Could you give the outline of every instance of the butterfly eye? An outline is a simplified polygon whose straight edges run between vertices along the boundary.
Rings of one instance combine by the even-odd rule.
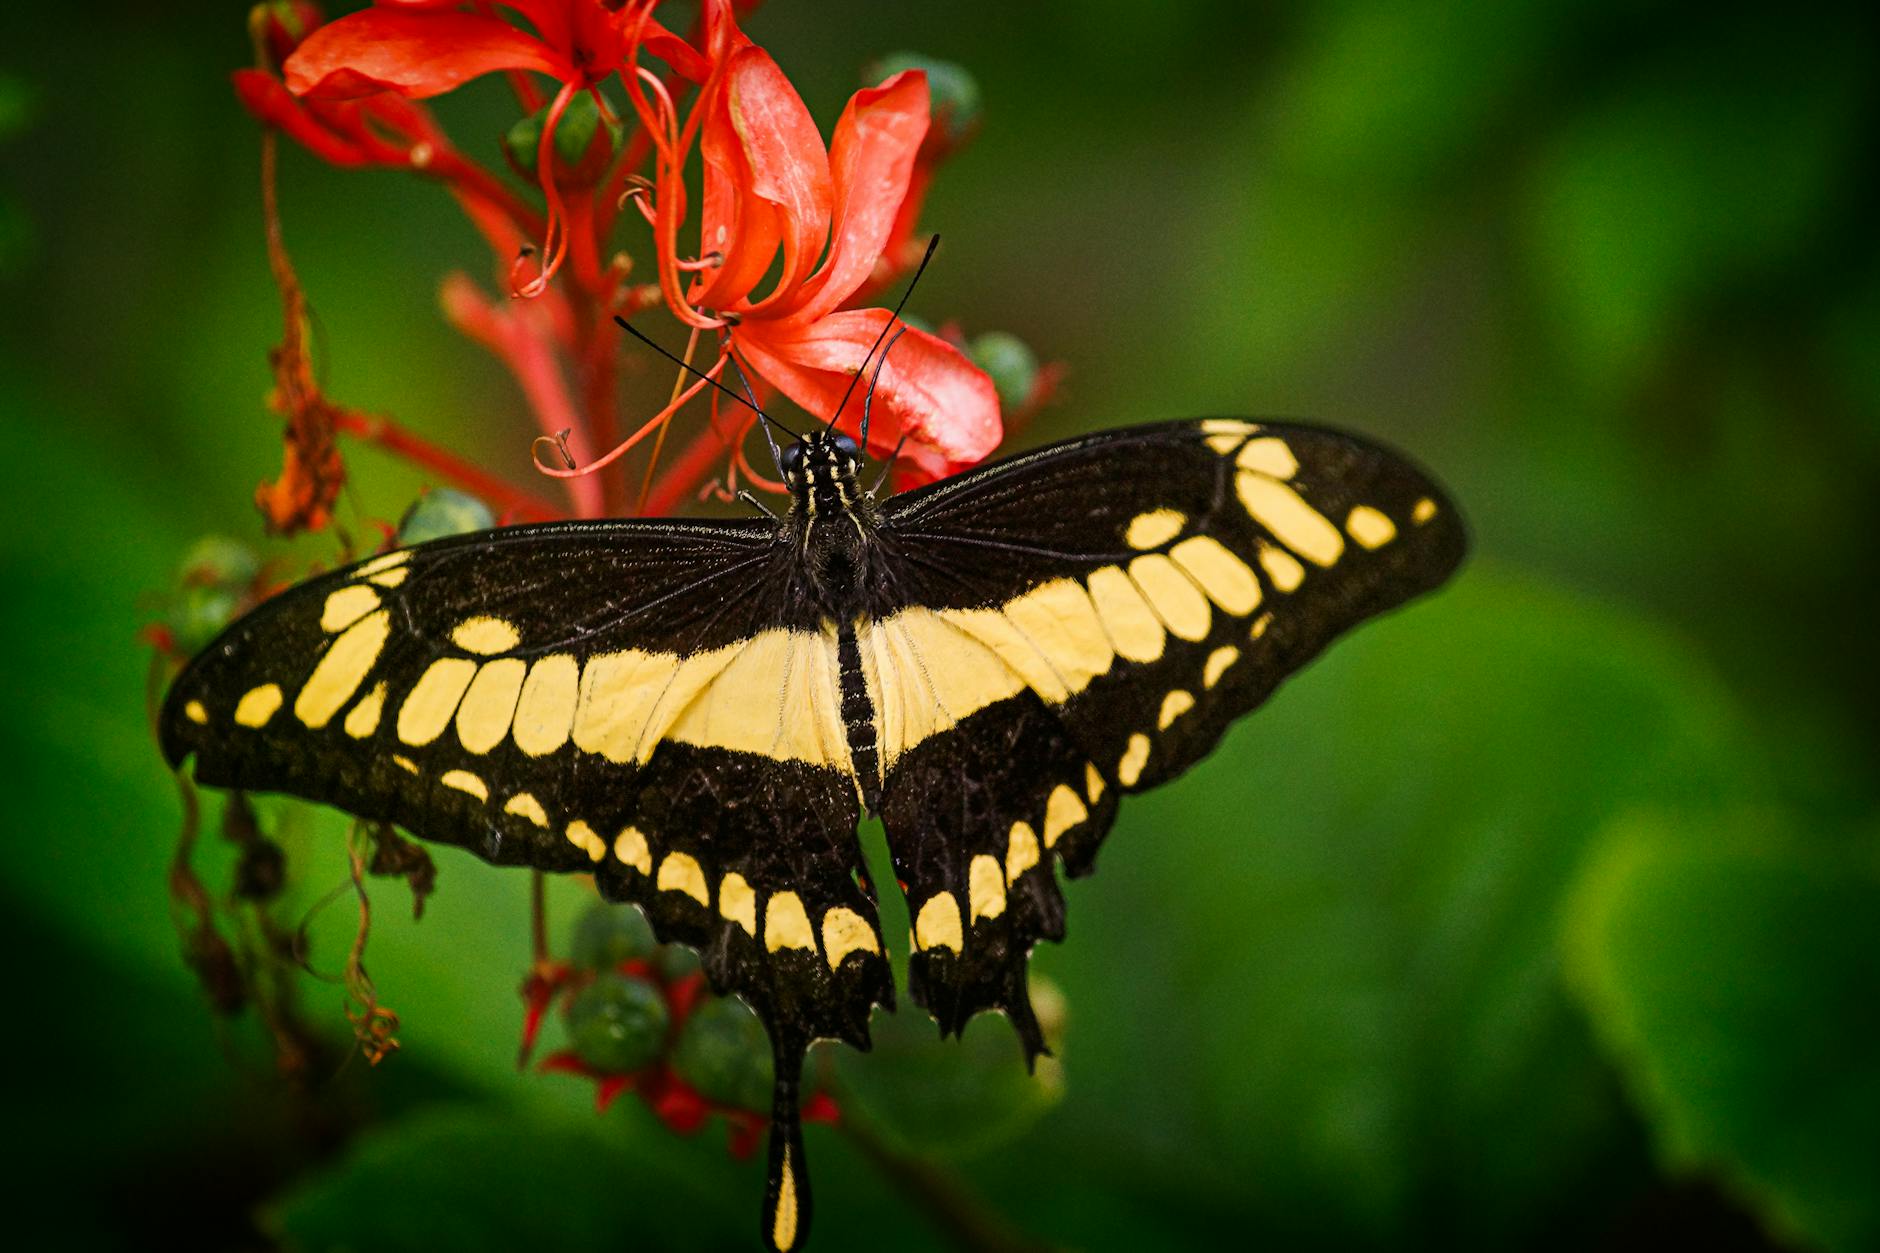
[[[795,443],[785,447],[782,451],[780,459],[782,470],[787,477],[795,478],[800,472],[804,451],[803,444]]]
[[[847,459],[853,461],[859,459],[860,451],[858,444],[850,437],[841,433],[836,433],[833,437],[834,445],[841,455]]]

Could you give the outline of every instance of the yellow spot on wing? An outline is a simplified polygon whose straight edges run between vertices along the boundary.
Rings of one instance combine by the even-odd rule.
[[[1085,769],[1085,782],[1086,796],[1090,803],[1095,804],[1105,790],[1105,782],[1094,763],[1087,761]]]
[[[988,854],[979,854],[972,858],[968,871],[969,919],[974,922],[983,917],[988,919],[997,918],[1006,908],[1005,880],[998,860]]]
[[[1038,864],[1040,856],[1040,845],[1033,828],[1027,823],[1020,821],[1013,824],[1009,834],[1005,865],[1005,874],[1008,883],[1015,883],[1024,872]]]
[[[765,943],[767,951],[776,952],[785,948],[814,950],[814,937],[803,902],[796,892],[786,891],[772,895],[765,904]]]
[[[189,720],[198,724],[206,724],[208,720],[207,710],[200,700],[189,700],[184,707],[184,714]]]
[[[452,657],[435,660],[420,677],[401,705],[397,721],[397,733],[400,740],[414,746],[425,745],[436,739],[450,721],[465,690],[478,669],[478,663],[470,659]]]
[[[1233,616],[1245,616],[1260,604],[1262,595],[1258,578],[1245,562],[1211,536],[1197,535],[1176,544],[1168,553],[1172,560],[1199,585],[1214,603]]]
[[[255,687],[243,695],[237,704],[233,718],[238,725],[254,728],[264,727],[283,703],[282,691],[277,684],[270,683]]]
[[[1166,632],[1162,623],[1135,584],[1119,566],[1105,566],[1093,572],[1088,579],[1090,597],[1109,640],[1118,655],[1130,661],[1144,663],[1158,659],[1166,647]]]
[[[821,930],[825,955],[831,969],[839,968],[846,956],[853,952],[862,951],[879,953],[880,949],[873,930],[859,914],[845,907],[829,909],[823,916]]]
[[[1053,789],[1047,800],[1043,837],[1045,848],[1053,848],[1063,834],[1088,818],[1088,811],[1083,801],[1069,785],[1061,784]]]
[[[463,620],[451,632],[452,641],[465,651],[482,655],[493,655],[510,651],[518,646],[519,635],[514,626],[505,620],[488,616],[478,616]]]
[[[1418,500],[1412,510],[1412,521],[1419,525],[1425,524],[1436,516],[1438,508],[1435,502],[1431,499],[1426,497]]]
[[[1289,593],[1297,589],[1303,581],[1305,573],[1303,566],[1290,554],[1263,541],[1260,545],[1259,561],[1278,591]]]
[[[1211,617],[1208,600],[1201,590],[1166,555],[1148,554],[1132,560],[1129,567],[1129,575],[1169,631],[1186,640],[1195,641],[1207,636]]]
[[[383,554],[366,562],[354,571],[354,577],[366,577],[401,566],[411,558],[411,552],[408,548]]]
[[[1231,455],[1248,436],[1259,429],[1256,425],[1235,420],[1211,419],[1202,421],[1200,428],[1206,437],[1206,443],[1217,453],[1223,456]]]
[[[929,898],[920,909],[915,923],[915,939],[917,947],[924,950],[939,947],[949,948],[956,954],[963,952],[963,932],[960,910],[956,898],[949,893],[941,892]]]
[[[395,588],[402,584],[409,575],[410,571],[406,568],[398,568],[375,574],[368,576],[368,582],[386,588]]]
[[[456,732],[464,749],[473,754],[488,753],[508,735],[528,664],[519,658],[502,658],[483,664],[470,684],[456,713]]]
[[[323,728],[354,694],[377,660],[390,634],[391,628],[389,611],[380,609],[358,620],[333,641],[296,697],[294,711],[297,718],[309,728]]]
[[[548,828],[549,819],[541,803],[529,792],[518,792],[507,800],[503,808],[505,813],[522,817],[539,827]]]
[[[1203,672],[1204,686],[1210,689],[1218,683],[1224,672],[1239,659],[1240,654],[1237,646],[1227,645],[1216,649],[1210,654],[1205,663]]]
[[[660,864],[656,884],[658,889],[664,891],[676,891],[690,897],[703,906],[709,906],[709,888],[698,861],[689,854],[674,851],[667,854]]]
[[[1169,691],[1165,697],[1158,715],[1158,729],[1165,730],[1179,717],[1193,707],[1195,703],[1193,696],[1185,690],[1178,689]]]
[[[1298,470],[1297,460],[1284,441],[1276,437],[1264,437],[1248,441],[1240,450],[1235,462],[1241,470],[1278,479],[1290,479]]]
[[[381,679],[348,713],[342,726],[348,735],[356,739],[370,736],[377,730],[381,717],[387,690],[387,683]]]
[[[1007,604],[1004,613],[1048,663],[1067,696],[1083,690],[1095,677],[1108,671],[1115,657],[1109,639],[1083,586],[1069,578],[1049,581]]]
[[[1236,477],[1239,499],[1250,515],[1290,549],[1318,565],[1328,567],[1336,563],[1344,550],[1344,540],[1337,528],[1288,485],[1263,475],[1242,473]]]
[[[724,875],[719,888],[719,911],[722,917],[739,925],[747,934],[754,938],[756,934],[756,902],[755,893],[743,876],[735,872]]]
[[[1263,614],[1253,622],[1250,632],[1250,638],[1256,640],[1264,636],[1270,627],[1273,620],[1273,614],[1269,612]]]
[[[392,754],[391,759],[398,767],[414,775],[419,773],[419,768],[413,760],[401,754]]]
[[[574,722],[581,674],[576,660],[571,654],[554,654],[539,659],[531,666],[522,687],[514,713],[512,734],[518,748],[528,756],[543,756],[558,749],[567,742]]]
[[[438,781],[445,786],[464,792],[481,800],[488,800],[488,788],[485,782],[477,775],[471,772],[459,769],[454,769],[444,773]]]
[[[320,622],[321,629],[332,634],[343,630],[379,606],[379,595],[373,587],[353,583],[337,590],[326,597]]]
[[[1393,540],[1397,533],[1395,525],[1388,516],[1370,506],[1358,505],[1351,510],[1346,521],[1346,530],[1358,543],[1367,549],[1375,549]]]
[[[677,713],[662,734],[677,741],[835,767],[844,772],[852,769],[846,733],[840,714],[837,649],[835,633],[771,629],[709,657],[692,659],[682,665],[677,686],[685,685],[691,667],[701,667],[704,680],[681,710],[667,700],[660,708]]]
[[[1127,744],[1125,752],[1119,762],[1117,773],[1120,782],[1125,786],[1133,786],[1140,777],[1150,755],[1151,743],[1147,736],[1137,732],[1131,736]]]
[[[591,861],[598,861],[605,856],[606,848],[605,842],[585,821],[575,820],[567,825],[566,834],[569,841],[588,855]]]
[[[613,844],[613,853],[617,860],[638,870],[643,874],[651,874],[651,858],[648,843],[643,834],[635,827],[629,825],[623,828],[616,837]]]
[[[1167,508],[1162,508],[1138,515],[1128,524],[1124,538],[1130,547],[1140,550],[1158,548],[1180,533],[1187,520],[1182,512]]]

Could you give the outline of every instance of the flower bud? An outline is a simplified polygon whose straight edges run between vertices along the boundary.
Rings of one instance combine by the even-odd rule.
[[[603,972],[569,1001],[564,1019],[574,1052],[591,1071],[607,1075],[626,1074],[641,1069],[657,1059],[664,1047],[669,1021],[668,1008],[658,989],[647,980]]]
[[[974,338],[966,347],[968,357],[993,380],[1003,408],[1009,412],[1022,408],[1032,394],[1038,378],[1039,365],[1031,349],[1017,336],[1003,332],[987,332]]]
[[[674,1071],[701,1095],[720,1104],[763,1112],[771,1108],[772,1060],[767,1036],[761,1021],[742,1001],[729,997],[706,997],[686,1021],[670,1059]]]
[[[572,95],[556,125],[553,142],[558,178],[579,183],[593,182],[603,172],[621,138],[620,125],[603,117],[593,97],[585,91]],[[505,150],[513,166],[525,177],[538,180],[537,159],[542,132],[547,120],[550,105],[516,122],[504,136]]]
[[[194,655],[208,645],[246,605],[260,571],[260,560],[249,546],[225,537],[211,536],[199,540],[182,563],[177,588],[170,598],[164,619],[179,654]]]
[[[947,149],[957,148],[973,136],[980,124],[982,111],[980,90],[974,77],[960,65],[911,52],[901,52],[882,57],[867,67],[864,78],[871,83],[878,83],[902,71],[916,69],[926,71],[930,96],[930,107],[937,138]]]
[[[494,517],[488,506],[475,497],[447,488],[435,488],[421,495],[407,510],[398,526],[397,541],[403,547],[438,538],[492,528]]]
[[[248,17],[248,28],[259,68],[279,74],[286,59],[313,30],[324,23],[324,15],[319,6],[308,0],[267,0],[251,7]]]
[[[574,934],[570,960],[579,970],[612,971],[623,961],[645,958],[652,954],[657,945],[650,925],[637,906],[596,903],[587,910],[578,921]]]

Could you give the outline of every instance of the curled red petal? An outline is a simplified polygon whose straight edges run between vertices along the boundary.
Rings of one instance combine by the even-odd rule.
[[[837,309],[869,277],[893,233],[899,210],[908,195],[913,168],[930,120],[929,89],[924,71],[909,70],[852,97],[836,127],[831,152],[836,201],[828,260],[797,298],[780,301],[778,313],[797,322],[811,322]]]
[[[726,76],[726,114],[744,158],[748,183],[740,192],[775,206],[780,215],[784,265],[775,294],[791,293],[820,257],[828,233],[832,201],[832,182],[827,153],[812,117],[788,79],[766,52],[752,44],[733,53]]]
[[[993,381],[952,345],[934,335],[908,327],[890,351],[874,397],[869,442],[872,452],[887,453],[906,435],[903,456],[930,479],[976,464],[996,448],[1003,434],[1000,407]],[[734,336],[734,348],[749,366],[807,410],[828,421],[891,314],[883,308],[837,312],[803,328],[749,321]],[[843,412],[843,427],[857,430],[874,365],[871,360],[867,377],[858,382]]]
[[[447,92],[476,77],[499,70],[536,70],[566,80],[573,77],[572,67],[549,46],[516,27],[493,17],[423,8],[411,9],[377,7],[350,14],[312,32],[284,64],[287,87],[296,94],[332,98],[366,95],[378,90],[391,90],[408,97],[423,98]]]
[[[350,139],[333,131],[311,115],[300,100],[292,95],[280,81],[260,69],[237,70],[231,77],[238,99],[251,114],[264,123],[276,127],[315,155],[337,166],[348,167],[366,166],[377,163],[372,155]]]

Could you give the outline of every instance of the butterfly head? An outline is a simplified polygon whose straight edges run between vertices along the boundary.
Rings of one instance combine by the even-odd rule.
[[[849,509],[855,504],[858,494],[856,475],[861,456],[860,448],[854,439],[839,431],[813,430],[781,452],[781,468],[798,510],[810,517]]]

